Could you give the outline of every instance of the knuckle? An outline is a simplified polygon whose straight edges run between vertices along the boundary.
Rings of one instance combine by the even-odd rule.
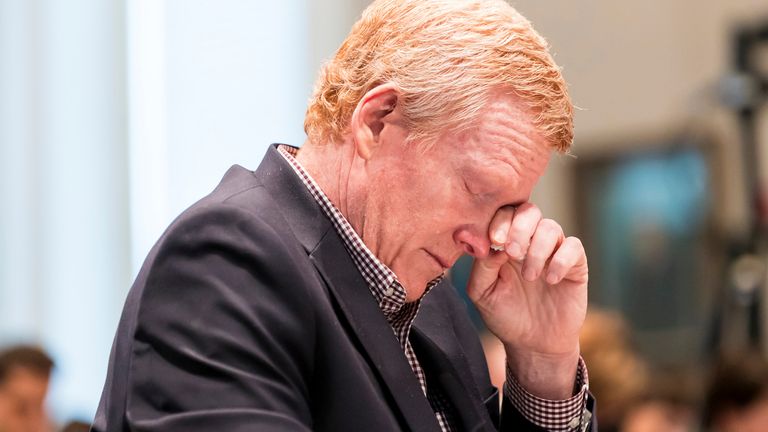
[[[550,262],[549,265],[550,269],[554,269],[558,270],[566,267],[567,263],[563,257],[559,256],[555,256]]]
[[[540,263],[546,261],[549,257],[544,253],[540,251],[530,251],[528,255],[529,259],[533,262]]]
[[[520,218],[533,219],[538,220],[542,218],[542,214],[539,208],[530,202],[527,202],[517,207],[514,214]]]
[[[559,224],[555,221],[551,219],[543,219],[539,222],[538,229],[547,234],[552,235],[558,235],[562,230]]]
[[[563,275],[568,272],[565,271],[561,268],[550,264],[546,267],[545,272],[548,275],[552,274],[559,275]]]
[[[531,236],[531,231],[528,226],[518,223],[516,225],[514,222],[509,231],[511,237],[519,243],[524,246],[528,244]]]
[[[541,219],[543,215],[540,209],[533,205],[529,211],[532,219],[540,220]]]
[[[512,224],[511,229],[512,234],[519,239],[525,238],[529,239],[533,236],[537,229],[538,225],[538,219],[526,217],[527,218],[520,218],[513,220]]]
[[[571,236],[566,238],[566,240],[574,249],[581,250],[583,249],[583,245],[581,240],[577,237],[573,236]]]

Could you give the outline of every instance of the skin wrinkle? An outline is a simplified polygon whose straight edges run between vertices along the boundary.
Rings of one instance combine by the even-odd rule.
[[[348,204],[355,202],[349,198],[354,192],[350,190],[351,180],[350,182],[354,168],[354,162],[344,158],[341,163],[346,174],[343,179],[347,181],[343,181],[340,176],[338,187],[344,193],[340,193],[339,199],[343,206],[344,204],[344,209],[339,208],[342,214],[359,214],[365,210],[358,209]],[[363,226],[357,227],[352,226],[355,229],[360,229],[362,233]]]
[[[387,255],[386,251],[381,249],[381,245],[385,243],[386,232],[376,229],[386,223],[381,220],[387,218],[389,213],[387,208],[402,208],[406,203],[383,201],[377,206],[370,206],[366,205],[366,211],[362,213],[361,224],[361,237],[372,252],[384,263],[391,267],[389,263],[394,262],[395,258],[403,252],[401,247],[399,247]],[[398,161],[391,157],[384,161],[384,166],[398,164]],[[390,179],[386,184],[386,190],[396,186],[392,183],[394,179]],[[396,221],[398,227],[401,231],[406,221]],[[399,196],[394,198],[399,200]]]
[[[476,132],[468,137],[468,146],[480,147],[479,139],[496,142],[500,153],[484,161],[489,156],[482,152],[478,155],[473,152],[473,158],[480,164],[484,165],[484,172],[485,182],[489,184],[496,183],[501,190],[498,194],[502,195],[497,204],[497,208],[507,205],[516,206],[529,200],[529,196],[504,198],[505,189],[515,190],[517,185],[507,183],[505,179],[518,179],[530,174],[522,165],[522,159],[526,158],[530,166],[536,166],[542,157],[549,158],[549,151],[544,157],[541,151],[536,152],[537,146],[528,136],[533,136],[540,140],[543,139],[534,127],[526,126],[526,119],[507,105],[498,103],[499,99],[505,99],[506,94],[495,94],[495,100],[486,109],[485,122],[481,123],[483,127],[478,128]],[[511,172],[503,174],[503,169],[497,171],[492,168],[499,164],[508,166]],[[508,120],[504,119],[510,119],[514,127],[504,127]],[[483,178],[479,174],[476,178]],[[509,143],[507,146],[501,143]],[[489,179],[495,177],[495,181]]]

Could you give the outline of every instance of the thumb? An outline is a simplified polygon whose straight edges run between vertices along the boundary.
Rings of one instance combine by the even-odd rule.
[[[499,272],[502,266],[506,263],[509,258],[504,251],[493,251],[485,258],[476,258],[471,271],[466,291],[470,299],[474,302],[481,298],[487,290],[491,289],[499,277]]]

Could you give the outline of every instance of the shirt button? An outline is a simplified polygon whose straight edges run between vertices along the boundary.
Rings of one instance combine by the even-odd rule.
[[[391,285],[384,290],[384,294],[387,296],[389,296],[393,295],[394,291],[394,289]]]

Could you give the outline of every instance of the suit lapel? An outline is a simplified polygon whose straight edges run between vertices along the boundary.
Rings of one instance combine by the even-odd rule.
[[[434,297],[445,295],[439,291],[445,289],[453,290],[452,286],[442,286],[445,282],[432,290],[424,299],[411,331],[412,344],[421,364],[434,381],[438,382],[445,394],[454,406],[463,431],[495,431],[496,429],[475,383],[472,374],[468,372],[471,368],[464,352],[450,323],[446,323],[446,315],[451,309]],[[491,399],[492,411],[498,412],[498,402]]]
[[[475,386],[467,382],[467,374],[460,374],[457,370],[468,370],[464,366],[466,361],[462,355],[449,355],[431,338],[420,329],[413,327],[411,340],[420,362],[429,375],[433,377],[433,381],[440,385],[445,395],[451,402],[455,409],[455,413],[461,425],[461,430],[474,432],[485,431],[495,431],[486,410],[485,406],[480,404],[481,398]]]
[[[331,223],[305,186],[274,145],[269,148],[264,160],[255,173],[277,204],[296,237],[305,249],[329,288],[329,292],[338,305],[353,332],[368,362],[399,411],[404,425],[413,431],[440,432],[440,428],[415,376],[408,363],[390,325],[385,318]]]
[[[368,361],[377,374],[402,414],[403,419],[410,429],[416,431],[440,431],[433,412],[423,393],[416,377],[407,361],[391,327],[368,290],[365,282],[355,267],[336,232],[329,232],[318,245],[310,257],[326,282],[367,356]]]

